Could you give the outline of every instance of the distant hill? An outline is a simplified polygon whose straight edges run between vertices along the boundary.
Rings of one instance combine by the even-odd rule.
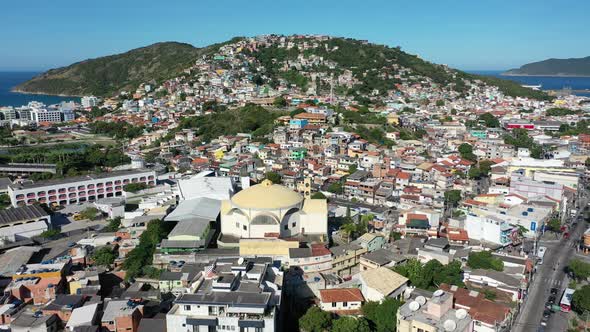
[[[524,65],[517,69],[512,69],[503,73],[502,75],[511,76],[521,75],[526,76],[526,75],[535,76],[590,76],[590,56],[583,58],[557,59],[549,59]]]
[[[14,90],[21,92],[72,95],[87,95],[91,94],[101,96],[110,95],[121,90],[136,88],[141,83],[148,82],[153,80],[158,81],[173,77],[192,64],[202,50],[185,43],[171,42],[163,42],[131,50],[124,53],[92,59],[82,61],[69,66],[50,70],[35,77],[17,86]]]
[[[322,41],[298,36],[289,36],[284,40],[296,46],[288,48],[281,45],[280,38],[268,43],[262,43],[253,48],[239,48],[241,59],[248,64],[250,76],[242,79],[251,79],[258,84],[266,84],[275,89],[281,81],[286,81],[304,92],[314,88],[315,93],[330,93],[330,77],[348,77],[349,86],[342,85],[334,87],[334,93],[349,96],[362,103],[375,96],[384,96],[399,83],[419,84],[426,80],[460,93],[467,93],[471,81],[478,80],[497,87],[507,95],[545,99],[549,98],[544,92],[531,90],[511,81],[469,74],[441,65],[435,64],[403,51],[398,47],[391,47],[348,38],[329,37]],[[119,54],[82,61],[66,67],[49,70],[16,87],[16,91],[47,94],[112,96],[123,90],[132,91],[142,83],[160,84],[165,80],[186,75],[184,71],[191,68],[198,59],[208,62],[212,68],[228,69],[235,65],[213,57],[223,46],[243,43],[243,37],[236,37],[226,42],[201,48],[196,48],[188,44],[173,42],[158,43]],[[300,64],[300,57],[311,59],[307,64]],[[236,71],[235,75],[246,75]],[[199,71],[193,69],[192,75]]]

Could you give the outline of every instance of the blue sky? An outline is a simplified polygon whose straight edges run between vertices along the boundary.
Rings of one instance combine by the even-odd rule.
[[[315,33],[356,38],[396,46],[431,61],[466,70],[483,69],[495,70],[513,68],[529,62],[546,59],[590,56],[590,45],[588,41],[590,0],[569,1],[489,0],[357,1],[339,0],[335,1],[309,0],[292,1],[274,0],[237,1],[229,0],[144,0],[58,1],[34,0],[8,1],[0,3],[0,70],[41,70],[65,65],[81,60],[120,52],[161,41],[179,41],[201,46],[226,40],[235,36],[251,36],[270,33],[290,34],[299,33]]]

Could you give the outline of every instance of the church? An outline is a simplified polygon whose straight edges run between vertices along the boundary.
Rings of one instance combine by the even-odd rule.
[[[223,200],[221,206],[221,232],[223,237],[232,237],[238,239],[263,239],[267,238],[292,239],[325,239],[327,234],[327,201],[323,199],[306,199],[300,194],[282,185],[274,184],[269,180],[265,180],[258,184],[240,191],[228,200]]]

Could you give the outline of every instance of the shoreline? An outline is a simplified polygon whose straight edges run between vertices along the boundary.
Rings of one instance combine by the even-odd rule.
[[[30,95],[43,95],[61,97],[65,97],[80,98],[83,96],[77,95],[59,94],[43,92],[41,91],[38,92],[26,91],[15,88],[10,89],[11,94],[12,93],[16,93]]]
[[[590,78],[590,75],[568,75],[564,74],[560,75],[549,75],[529,74],[521,74],[503,73],[498,74],[501,76],[514,77],[548,77],[569,78]]]

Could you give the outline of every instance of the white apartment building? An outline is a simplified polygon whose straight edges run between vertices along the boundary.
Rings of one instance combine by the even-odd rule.
[[[98,105],[98,98],[94,96],[83,96],[81,99],[81,103],[83,108],[89,108],[94,107]]]
[[[10,185],[8,189],[8,194],[14,207],[41,203],[65,205],[74,204],[87,201],[93,201],[108,197],[122,196],[124,185],[131,183],[143,183],[153,187],[156,183],[156,176],[155,171],[144,169],[85,175],[62,179],[41,181],[30,183],[18,183]]]
[[[249,260],[241,258],[219,259],[210,266],[206,267],[204,273],[204,279],[194,293],[180,295],[166,316],[167,332],[176,332],[242,331],[247,332],[273,332],[277,330],[278,314],[281,301],[281,295],[280,286],[274,282],[281,279],[279,270],[271,266],[272,260],[268,258],[258,258]]]
[[[45,122],[54,123],[62,122],[62,112],[58,110],[50,110],[43,108],[33,108],[31,113],[32,117],[32,121],[36,122],[37,123]]]

